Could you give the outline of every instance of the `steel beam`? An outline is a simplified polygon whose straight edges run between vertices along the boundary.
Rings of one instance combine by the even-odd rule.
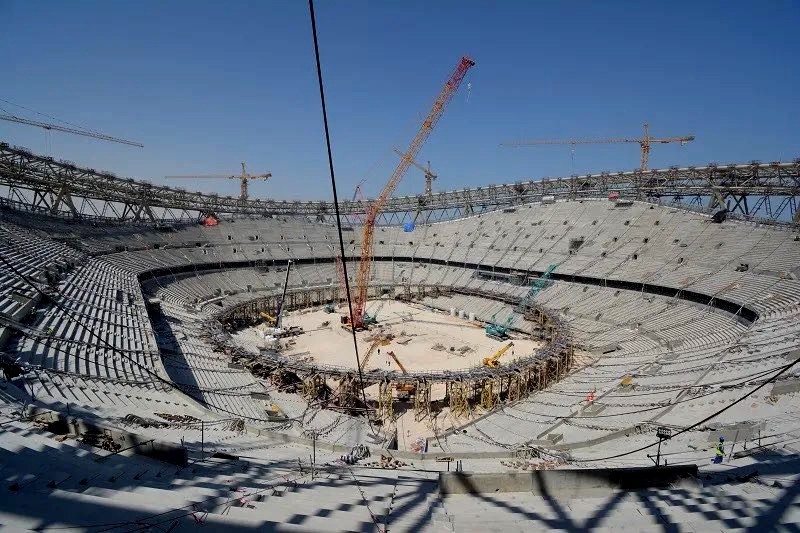
[[[393,197],[385,204],[379,224],[399,224],[408,220],[441,221],[537,201],[550,194],[559,199],[599,198],[615,192],[627,198],[670,204],[688,202],[710,208],[725,205],[728,199],[733,200],[732,211],[739,212],[746,217],[757,216],[773,220],[790,221],[797,216],[797,199],[800,195],[800,159],[792,162],[749,163],[606,173],[525,181],[412,196]],[[66,216],[113,218],[135,222],[148,222],[195,219],[205,214],[262,216],[303,215],[322,221],[333,221],[334,206],[329,201],[284,201],[272,199],[253,199],[243,202],[237,197],[201,193],[117,177],[110,173],[76,166],[72,163],[34,154],[27,150],[0,143],[0,187],[4,189],[7,204],[34,211],[51,212]],[[348,222],[357,225],[369,201],[341,201],[340,211]],[[64,187],[79,209],[73,209],[62,193]],[[748,208],[747,196],[752,200],[753,208]]]

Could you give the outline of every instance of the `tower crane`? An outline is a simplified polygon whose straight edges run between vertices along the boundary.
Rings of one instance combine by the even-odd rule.
[[[236,179],[240,180],[240,201],[245,202],[249,199],[248,186],[248,181],[258,179],[266,181],[272,177],[272,173],[268,172],[258,175],[248,175],[246,168],[246,161],[241,162],[242,171],[240,175],[192,175],[170,176],[165,176],[165,179]]]
[[[501,143],[501,146],[508,147],[522,147],[542,145],[570,145],[574,148],[575,145],[582,144],[601,144],[634,143],[639,144],[641,148],[640,170],[644,171],[648,169],[649,155],[652,144],[660,144],[679,143],[683,145],[695,140],[695,135],[690,135],[659,138],[650,136],[648,123],[643,123],[643,136],[640,138],[616,138],[582,139],[546,140],[526,140]]]
[[[143,148],[143,144],[136,142],[86,130],[32,120],[4,113],[0,113],[0,119],[9,122],[38,127],[50,131],[56,131],[103,140],[136,147]]]
[[[410,163],[417,168],[422,171],[425,177],[425,195],[432,195],[432,182],[437,179],[438,176],[432,172],[429,160],[426,168],[412,159]],[[401,157],[403,157],[403,152],[396,148],[392,150]]]
[[[379,195],[368,207],[363,227],[360,261],[356,281],[356,296],[351,326],[355,329],[364,329],[364,319],[372,258],[374,230],[377,218],[389,197],[397,186],[433,129],[441,117],[446,106],[459,87],[467,72],[475,63],[471,58],[464,56],[460,60],[434,102],[432,107],[390,178]]]

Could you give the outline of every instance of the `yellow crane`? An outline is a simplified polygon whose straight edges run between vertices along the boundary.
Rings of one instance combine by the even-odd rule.
[[[617,138],[583,139],[545,140],[526,140],[502,143],[501,146],[508,147],[523,147],[541,145],[569,145],[574,149],[575,145],[580,144],[601,144],[634,143],[639,144],[641,148],[640,170],[644,171],[648,169],[649,157],[650,149],[652,144],[658,144],[679,143],[683,145],[695,140],[695,135],[690,135],[660,138],[651,137],[649,133],[649,124],[644,122],[643,127],[644,130],[642,138]]]
[[[384,346],[389,345],[391,341],[386,338],[378,338],[373,340],[364,357],[361,366],[362,373],[366,368],[367,363],[372,355],[375,351],[378,346]]]
[[[497,350],[492,356],[487,357],[483,359],[483,365],[490,368],[496,368],[500,365],[498,361],[501,356],[512,347],[515,345],[511,342]]]
[[[277,322],[276,318],[272,315],[266,312],[267,311],[262,311],[258,314],[267,321],[271,326],[275,326]]]
[[[143,148],[143,144],[137,142],[115,137],[101,133],[68,126],[42,122],[21,117],[12,114],[0,113],[0,120],[20,124],[41,128],[47,131],[55,131],[97,139],[136,147]]]
[[[415,385],[412,383],[395,383],[395,388],[398,394],[398,399],[406,400],[414,393],[415,389]],[[394,361],[404,375],[408,373],[406,369],[402,364],[393,351],[389,351],[388,354]]]
[[[266,181],[272,177],[272,173],[268,172],[258,175],[251,175],[247,173],[246,166],[246,162],[242,160],[241,164],[242,170],[241,175],[199,175],[177,176],[165,176],[165,179],[236,179],[240,180],[240,201],[245,202],[249,199],[248,186],[249,181],[259,179]]]
[[[423,166],[413,159],[411,159],[411,164],[417,168],[422,171],[425,177],[425,195],[430,196],[432,193],[432,185],[433,181],[437,179],[438,176],[431,171],[430,161],[427,162],[427,167]],[[397,148],[394,148],[393,151],[402,158],[406,156],[402,151]]]

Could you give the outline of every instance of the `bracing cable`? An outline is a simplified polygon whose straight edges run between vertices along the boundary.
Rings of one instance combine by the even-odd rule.
[[[324,85],[322,74],[313,0],[309,0],[309,6],[317,73],[327,150],[327,153],[337,228],[345,285],[355,356],[359,379],[359,386],[361,390],[364,407],[367,408],[367,404],[363,381],[363,376],[358,349],[352,301],[347,271],[347,267],[340,214],[331,144],[325,98]]]
[[[784,366],[777,372],[761,384],[728,405],[719,410],[671,435],[670,438],[674,438],[695,428],[714,418],[743,401],[768,384],[773,382],[779,377],[790,370],[793,367],[800,362],[800,358],[798,358]],[[573,459],[573,461],[582,463],[602,461],[614,459],[638,453],[658,444],[661,441],[657,441],[633,450],[609,456],[597,458],[577,459]]]

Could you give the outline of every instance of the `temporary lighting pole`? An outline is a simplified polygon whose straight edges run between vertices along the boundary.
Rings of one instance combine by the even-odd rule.
[[[656,435],[659,440],[658,444],[657,453],[654,461],[656,467],[660,466],[661,447],[662,441],[671,439],[672,435],[672,431],[668,428],[660,426],[656,431]],[[653,459],[652,455],[648,454],[648,458]]]

